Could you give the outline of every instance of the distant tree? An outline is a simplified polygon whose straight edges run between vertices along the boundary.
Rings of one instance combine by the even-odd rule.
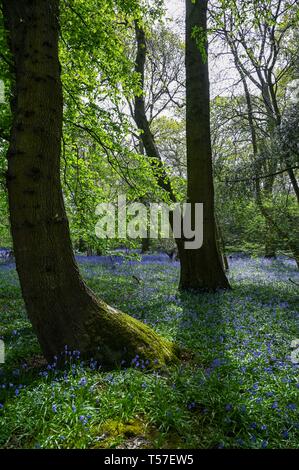
[[[236,0],[228,0],[224,2],[211,2],[210,9],[214,31],[230,52],[236,69],[240,77],[246,104],[246,110],[235,110],[239,117],[247,120],[252,141],[253,157],[252,166],[255,180],[255,192],[257,204],[265,220],[267,229],[265,239],[265,257],[275,257],[277,246],[277,238],[284,239],[281,231],[276,231],[279,224],[275,223],[272,213],[267,206],[275,204],[275,189],[276,177],[282,169],[288,174],[293,191],[298,201],[299,193],[298,182],[296,176],[295,163],[290,151],[280,151],[275,144],[278,138],[283,138],[283,129],[282,124],[285,105],[285,83],[294,70],[294,56],[289,47],[292,40],[292,31],[298,27],[298,2],[281,0],[263,0],[243,2]],[[267,178],[259,178],[263,173]]]

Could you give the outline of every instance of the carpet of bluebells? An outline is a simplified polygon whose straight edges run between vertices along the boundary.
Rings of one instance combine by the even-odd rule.
[[[298,337],[299,276],[293,261],[285,259],[270,260],[237,256],[230,257],[230,279],[233,291],[210,294],[178,294],[179,265],[163,255],[147,255],[140,262],[108,257],[79,259],[80,269],[88,284],[108,302],[151,326],[162,335],[183,346],[185,352],[180,363],[165,370],[152,369],[134,357],[130,368],[125,364],[113,372],[104,372],[95,360],[85,363],[80,360],[80,351],[69,351],[65,347],[66,366],[64,370],[58,370],[55,363],[46,365],[26,315],[14,266],[7,263],[0,265],[0,337],[5,341],[6,361],[0,370],[0,448],[137,448],[297,448],[299,444],[299,370],[291,343]]]

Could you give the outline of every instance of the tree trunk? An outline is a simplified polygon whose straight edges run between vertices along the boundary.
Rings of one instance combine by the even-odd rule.
[[[229,267],[228,260],[226,255],[225,244],[223,237],[221,228],[218,221],[217,222],[217,218],[215,218],[216,228],[216,238],[217,248],[219,252],[221,257],[222,266],[224,270],[225,271],[229,271]]]
[[[124,360],[128,364],[138,353],[141,358],[152,360],[157,359],[161,364],[173,359],[173,346],[158,336],[153,330],[131,317],[109,306],[103,301],[96,298],[80,277],[71,246],[68,222],[65,211],[60,181],[60,151],[62,127],[63,102],[58,55],[58,0],[2,0],[3,10],[16,72],[14,98],[12,105],[13,119],[9,149],[7,155],[8,163],[7,182],[12,233],[17,269],[28,314],[45,356],[49,360],[63,351],[66,344],[70,350],[79,350],[83,357],[94,357],[105,367],[112,367]]]
[[[268,219],[266,217],[265,222],[266,231],[265,236],[265,243],[264,254],[265,258],[270,259],[276,259],[277,243],[277,237],[275,231],[273,231],[273,226],[270,224]],[[263,196],[265,201],[269,201],[273,206],[273,189],[275,180],[275,176],[270,176],[272,177],[267,178],[263,186]],[[259,195],[262,202],[262,194],[260,190]],[[263,166],[258,163],[258,158],[256,166]],[[260,189],[260,181],[256,180],[258,184]],[[260,173],[264,170],[260,169]],[[272,171],[275,172],[275,168]],[[269,174],[271,171],[270,167]]]
[[[150,246],[150,238],[148,237],[144,238],[142,238],[141,243],[141,252],[144,253],[145,253],[149,252]]]
[[[294,191],[296,196],[297,202],[299,205],[299,187],[297,179],[294,172],[292,168],[289,167],[289,163],[287,162],[288,166],[288,172],[293,188]],[[287,159],[285,160],[287,161]]]
[[[181,260],[181,274],[180,285],[181,289],[204,290],[213,290],[221,288],[229,288],[229,284],[223,269],[219,252],[217,248],[214,206],[214,196],[210,126],[210,110],[209,79],[207,53],[207,42],[206,38],[207,28],[207,0],[196,1],[186,0],[186,126],[187,148],[187,163],[188,183],[187,192],[188,202],[192,204],[194,211],[195,203],[203,203],[204,207],[203,240],[203,245],[200,249],[192,250],[184,250]]]

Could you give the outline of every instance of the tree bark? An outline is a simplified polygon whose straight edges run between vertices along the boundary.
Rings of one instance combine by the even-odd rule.
[[[188,178],[187,193],[188,201],[193,207],[193,212],[196,203],[204,203],[203,245],[200,249],[192,250],[184,250],[181,260],[181,272],[180,287],[185,290],[215,290],[221,288],[229,288],[229,283],[224,272],[217,246],[214,206],[214,194],[212,160],[210,121],[210,107],[209,84],[207,35],[207,0],[186,0],[186,126],[187,148],[187,170]]]
[[[296,196],[297,202],[299,205],[299,187],[297,179],[294,172],[292,168],[290,168],[288,161],[287,163],[288,167],[287,168],[288,173]],[[286,160],[287,162],[287,159]]]
[[[148,237],[144,237],[146,238],[142,238],[141,243],[141,251],[142,253],[146,253],[149,252],[150,248],[150,238]]]
[[[27,311],[46,358],[50,360],[64,350],[66,344],[70,350],[79,350],[83,357],[94,357],[105,367],[112,367],[124,360],[128,363],[138,354],[142,358],[152,360],[156,359],[162,364],[174,358],[172,345],[161,338],[152,330],[133,318],[109,306],[103,301],[95,297],[81,278],[73,254],[60,181],[60,154],[62,127],[63,103],[58,54],[59,0],[2,0],[3,9],[9,43],[16,68],[14,96],[12,105],[13,119],[9,149],[7,154],[8,164],[7,181],[12,235],[18,274]]]

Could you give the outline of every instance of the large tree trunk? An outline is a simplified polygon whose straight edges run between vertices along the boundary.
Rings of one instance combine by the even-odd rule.
[[[207,53],[207,42],[205,37],[207,30],[207,0],[186,0],[186,121],[188,185],[187,192],[188,200],[193,206],[197,203],[204,203],[203,245],[200,249],[192,250],[184,250],[181,260],[181,272],[180,287],[184,289],[205,290],[214,290],[220,288],[229,288],[229,284],[224,272],[217,246],[214,207],[214,196],[210,126],[210,112],[209,79]]]
[[[58,0],[2,0],[3,8],[10,46],[14,59],[16,74],[13,107],[13,120],[9,150],[7,155],[8,161],[7,181],[12,234],[17,268],[27,311],[46,358],[50,360],[64,350],[66,344],[70,349],[81,351],[83,357],[91,356],[99,360],[102,365],[111,367],[126,359],[128,365],[135,355],[162,363],[173,358],[172,345],[162,339],[152,330],[133,318],[109,306],[104,302],[96,298],[81,279],[73,254],[60,183],[60,152],[63,106],[58,53]]]

